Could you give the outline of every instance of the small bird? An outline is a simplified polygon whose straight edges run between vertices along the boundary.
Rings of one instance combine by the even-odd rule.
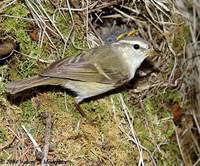
[[[70,90],[76,93],[75,101],[77,105],[85,99],[102,94],[109,91],[121,86],[126,83],[133,79],[136,71],[144,60],[146,58],[153,55],[153,51],[150,47],[149,43],[143,39],[139,37],[128,37],[124,39],[107,45],[104,45],[84,51],[76,56],[68,57],[57,61],[53,63],[42,72],[36,76],[21,80],[12,82],[7,84],[6,88],[6,92],[12,95],[31,88],[39,86],[48,85],[56,85],[61,86]]]

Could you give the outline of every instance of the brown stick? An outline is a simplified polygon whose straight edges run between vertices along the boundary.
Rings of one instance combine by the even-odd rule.
[[[45,137],[44,141],[45,139],[45,144],[43,148],[43,153],[44,155],[42,161],[42,165],[47,165],[48,154],[49,152],[49,147],[50,143],[49,142],[51,133],[52,123],[51,116],[48,112],[44,112],[46,113],[42,116],[44,117],[46,121],[45,120],[46,124],[45,133]]]
[[[0,146],[0,151],[2,151],[4,149],[9,148],[11,144],[15,141],[16,137],[15,135],[11,141],[8,141],[4,144],[6,145]]]
[[[87,116],[83,110],[80,106],[80,105],[75,102],[75,106],[78,111],[81,115],[83,117],[87,118]]]
[[[105,8],[112,7],[114,5],[119,5],[121,3],[122,4],[126,2],[128,0],[112,0],[114,1],[105,2],[101,4],[97,5],[96,5],[94,9],[89,9],[89,13],[88,11],[89,14],[96,11],[101,10]]]

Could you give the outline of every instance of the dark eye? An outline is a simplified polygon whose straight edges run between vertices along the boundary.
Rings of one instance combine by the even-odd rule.
[[[138,49],[141,47],[137,44],[135,44],[134,43],[133,48],[137,50]]]

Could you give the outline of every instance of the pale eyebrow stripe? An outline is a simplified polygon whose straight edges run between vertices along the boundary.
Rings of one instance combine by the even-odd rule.
[[[140,45],[144,48],[148,49],[149,48],[148,44],[144,43],[140,41],[135,41],[123,40],[118,41],[121,43],[131,44],[131,45],[135,44],[139,44]]]

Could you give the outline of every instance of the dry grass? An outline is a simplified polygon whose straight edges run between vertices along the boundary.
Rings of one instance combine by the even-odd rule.
[[[0,66],[1,77],[0,82],[0,161],[8,162],[12,159],[18,162],[29,161],[40,163],[43,157],[37,155],[39,150],[50,142],[50,151],[46,145],[45,157],[50,161],[57,160],[62,160],[74,165],[178,165],[182,164],[189,165],[198,165],[200,161],[199,136],[200,131],[199,124],[199,70],[199,21],[200,15],[199,11],[200,5],[195,1],[159,1],[155,0],[145,1],[100,1],[84,0],[79,2],[71,0],[64,1],[56,0],[51,1],[27,0],[21,2],[8,0],[0,3],[0,25],[2,38],[12,38],[19,44],[20,50],[16,50],[14,55]],[[109,42],[127,31],[141,36],[152,44],[154,48],[160,51],[161,55],[155,58],[152,62],[159,71],[153,71],[143,65],[140,69],[141,74],[148,73],[143,77],[137,78],[131,83],[119,94],[113,94],[100,99],[82,104],[88,115],[88,119],[85,119],[78,114],[73,103],[73,98],[64,91],[56,89],[37,89],[33,91],[31,97],[19,97],[13,101],[7,98],[4,92],[6,83],[10,80],[21,79],[36,74],[51,62],[66,56],[72,56],[85,48],[92,47]],[[45,138],[45,128],[43,112],[47,112],[51,117],[52,125],[50,136]],[[24,125],[26,132],[22,129]]]

